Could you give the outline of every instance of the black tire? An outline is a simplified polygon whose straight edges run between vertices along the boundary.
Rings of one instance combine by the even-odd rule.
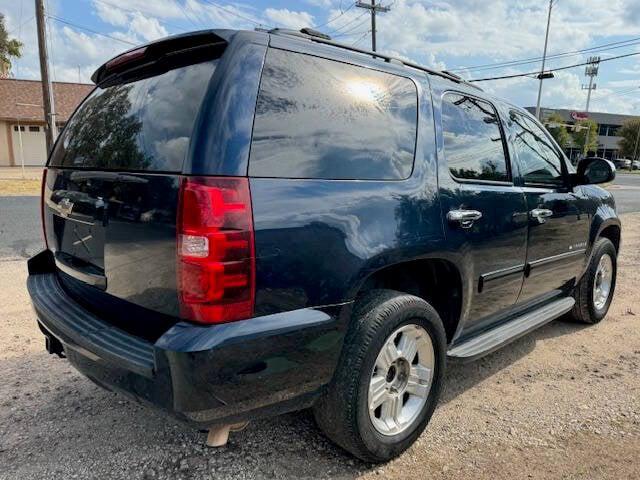
[[[439,397],[443,381],[446,353],[446,337],[443,325],[436,311],[421,298],[391,290],[373,290],[361,298],[355,306],[352,320],[334,378],[326,393],[319,400],[313,409],[317,424],[331,440],[360,459],[369,462],[385,462],[401,454],[418,438],[431,418]],[[377,355],[387,339],[394,331],[405,324],[415,324],[424,328],[431,338],[434,351],[435,365],[431,387],[425,405],[407,430],[392,436],[384,436],[375,429],[369,416],[367,401],[369,383]]]
[[[589,324],[594,324],[598,323],[606,316],[614,294],[615,290],[617,271],[617,253],[614,245],[608,238],[599,238],[596,242],[593,248],[593,254],[587,270],[576,287],[574,294],[576,303],[570,314],[570,318],[577,322]],[[603,307],[599,309],[595,307],[593,292],[597,269],[601,258],[605,254],[609,255],[612,261],[613,271],[613,276],[610,290],[608,298]]]

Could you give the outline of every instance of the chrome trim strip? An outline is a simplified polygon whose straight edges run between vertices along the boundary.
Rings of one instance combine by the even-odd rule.
[[[512,275],[521,273],[525,271],[525,264],[518,265],[482,274],[480,276],[478,284],[478,293],[482,293],[485,283],[502,278]]]
[[[575,256],[582,255],[586,253],[586,249],[579,249],[577,250],[569,251],[564,253],[540,259],[534,261],[528,262],[529,269],[531,269],[551,263]]]
[[[107,280],[105,276],[98,275],[82,272],[75,269],[66,264],[62,261],[56,257],[55,262],[57,268],[68,275],[76,279],[106,291],[107,285]]]

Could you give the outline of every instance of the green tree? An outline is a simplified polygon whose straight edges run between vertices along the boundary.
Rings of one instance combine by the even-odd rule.
[[[568,131],[565,125],[565,120],[559,114],[553,113],[555,114],[550,115],[545,123],[548,131],[553,137],[561,148],[563,149],[567,147],[571,141],[571,136]]]
[[[11,66],[11,58],[20,58],[22,53],[22,43],[15,39],[10,39],[5,26],[5,19],[3,14],[0,14],[0,63],[4,62],[9,66]]]
[[[580,127],[589,127],[587,128],[582,128],[576,131],[573,135],[573,143],[585,154],[591,151],[596,152],[598,148],[598,142],[597,138],[598,134],[598,125],[593,119],[579,120],[576,125]],[[587,132],[589,132],[587,146],[585,143],[587,136]]]
[[[623,138],[619,142],[620,152],[620,156],[626,158],[633,158],[634,160],[640,157],[640,144],[637,144],[640,132],[640,119],[633,119],[635,120],[630,120],[624,123],[618,131],[617,135]],[[636,144],[638,149],[636,151]]]

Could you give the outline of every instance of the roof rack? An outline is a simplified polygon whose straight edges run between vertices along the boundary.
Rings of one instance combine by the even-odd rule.
[[[457,75],[447,71],[441,71],[432,69],[400,58],[387,55],[348,45],[332,40],[330,36],[309,28],[304,28],[300,30],[286,29],[280,28],[266,29],[256,28],[256,30],[263,31],[271,34],[286,35],[294,36],[307,39],[315,42],[329,45],[355,52],[369,55],[375,58],[382,58],[385,62],[403,65],[412,68],[445,78],[452,81],[470,86],[479,90],[483,90],[478,86]]]

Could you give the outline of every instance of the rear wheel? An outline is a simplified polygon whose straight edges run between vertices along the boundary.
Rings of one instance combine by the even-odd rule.
[[[582,323],[593,324],[600,322],[606,315],[613,297],[616,282],[617,268],[617,252],[612,242],[606,238],[599,238],[593,248],[593,254],[587,270],[576,287],[575,295],[576,303],[571,313],[573,319]]]
[[[389,290],[377,290],[369,293],[356,305],[353,322],[346,339],[343,354],[333,381],[328,391],[313,409],[319,425],[329,438],[361,459],[372,462],[386,461],[400,454],[410,446],[425,428],[435,408],[440,392],[444,370],[446,343],[445,332],[438,314],[428,303],[417,297]]]

